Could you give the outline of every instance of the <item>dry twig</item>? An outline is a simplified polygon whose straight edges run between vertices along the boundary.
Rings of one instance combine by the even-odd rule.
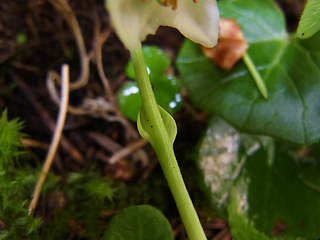
[[[70,91],[75,90],[80,88],[84,86],[88,83],[88,81],[90,70],[89,65],[90,57],[87,53],[84,41],[79,24],[74,13],[66,0],[49,0],[49,1],[62,15],[67,22],[70,28],[73,33],[76,40],[77,45],[80,57],[81,72],[78,78],[75,82],[70,83]]]
[[[56,124],[52,119],[50,115],[44,106],[37,100],[32,91],[28,85],[24,83],[24,81],[18,77],[18,75],[13,74],[12,77],[14,81],[18,83],[18,84],[22,89],[28,100],[32,105],[35,110],[39,113],[40,117],[43,122],[53,133],[56,128]],[[60,143],[63,150],[67,153],[79,164],[83,164],[84,162],[83,156],[81,154],[73,145],[67,138],[62,135]]]
[[[67,113],[67,109],[69,97],[69,69],[68,65],[62,65],[62,84],[61,95],[62,95],[59,112],[57,121],[57,125],[54,133],[50,147],[48,152],[42,169],[41,174],[36,185],[31,202],[28,209],[30,216],[34,210],[37,204],[41,191],[44,182],[47,176],[53,161],[54,156],[56,152],[61,136],[63,128]]]
[[[102,46],[107,40],[112,32],[110,28],[102,32],[100,30],[100,22],[98,18],[98,15],[95,11],[94,18],[94,35],[95,35],[93,44],[94,46],[94,54],[93,59],[96,64],[99,76],[101,80],[105,90],[110,100],[114,105],[115,102],[115,98],[112,91],[109,81],[104,72],[102,60]]]
[[[66,0],[48,0],[62,15],[67,22],[75,37],[77,44],[80,57],[81,72],[76,82],[70,83],[70,90],[74,90],[84,86],[88,83],[89,73],[89,63],[92,56],[94,56],[94,60],[97,66],[98,73],[104,87],[105,91],[109,97],[109,101],[104,100],[103,98],[91,99],[85,99],[83,105],[79,107],[68,106],[68,112],[75,114],[87,114],[99,117],[111,122],[116,121],[121,123],[126,128],[126,137],[130,140],[138,138],[138,134],[125,117],[124,117],[116,106],[114,96],[108,80],[103,70],[102,57],[102,46],[104,42],[106,42],[111,32],[111,28],[101,33],[100,30],[100,23],[96,13],[94,16],[94,33],[95,35],[92,54],[87,54],[82,34],[78,22],[74,13]],[[53,100],[58,104],[59,98],[56,91],[55,82],[60,82],[60,78],[58,74],[52,71],[47,74],[47,87]],[[136,147],[132,150],[130,150],[132,145],[135,146],[136,142],[123,149],[122,154],[129,150],[129,154],[134,150],[138,150],[137,153],[143,160],[145,157],[140,148],[141,147]],[[118,159],[116,155],[114,159]]]
[[[20,142],[23,144],[29,147],[39,148],[42,149],[47,150],[49,148],[49,144],[32,139],[26,138],[22,138],[21,137]]]
[[[139,140],[123,148],[119,151],[114,154],[109,160],[109,163],[112,164],[116,163],[119,159],[123,158],[144,146],[148,143],[146,140],[142,139]]]

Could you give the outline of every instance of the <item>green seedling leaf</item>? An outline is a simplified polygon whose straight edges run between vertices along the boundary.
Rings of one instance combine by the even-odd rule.
[[[149,141],[152,145],[154,136],[153,129],[156,123],[151,121],[146,115],[146,111],[145,113],[144,107],[142,107],[138,115],[137,126],[139,132],[142,137],[143,138],[148,141]],[[176,124],[172,116],[165,110],[160,106],[158,105],[162,120],[166,128],[169,139],[172,145],[174,141],[177,134],[177,129]]]
[[[156,100],[158,104],[171,114],[175,113],[181,109],[182,105],[181,87],[180,83],[176,77],[172,75],[164,74],[153,81],[153,86]],[[121,110],[124,114],[128,118],[133,121],[137,121],[137,117],[141,106],[141,99],[138,86],[135,82],[129,82],[122,87],[119,92],[118,97],[118,103]]]
[[[121,240],[125,239],[136,240],[172,240],[174,239],[170,223],[163,215],[160,211],[153,207],[145,205],[139,206],[133,206],[126,208],[119,212],[116,216],[112,218],[103,237],[104,240]]]
[[[223,213],[227,212],[234,238],[238,240],[249,239],[245,234],[246,231],[251,232],[254,226],[256,232],[252,236],[258,236],[259,232],[271,237],[275,235],[280,239],[295,239],[314,240],[320,236],[319,224],[320,220],[320,161],[311,157],[304,159],[297,154],[296,149],[290,148],[267,137],[262,137],[245,134],[240,134],[228,124],[216,119],[212,119],[201,144],[199,153],[198,164],[203,177],[202,182],[213,206]],[[262,237],[257,237],[251,239],[265,239]]]
[[[156,79],[164,73],[164,71],[168,69],[171,63],[171,61],[169,57],[159,48],[155,46],[144,46],[143,48],[143,52],[147,66],[148,73],[151,81],[152,83],[154,79]],[[133,67],[132,61],[130,60],[126,68],[126,73],[129,78],[136,79]]]
[[[319,0],[308,0],[307,2],[300,21],[299,24],[297,31],[297,36],[300,38],[308,38],[312,36],[317,32],[320,30],[320,4]]]
[[[182,47],[177,60],[177,66],[182,78],[182,83],[186,86],[195,105],[200,108],[216,114],[222,117],[238,129],[247,132],[273,136],[300,144],[310,144],[320,138],[320,103],[319,99],[320,93],[320,38],[319,34],[307,40],[300,40],[290,37],[286,34],[284,17],[272,0],[227,0],[221,2],[219,7],[222,17],[233,18],[238,22],[249,45],[248,53],[255,64],[268,90],[268,100],[263,99],[253,82],[250,73],[244,64],[240,62],[230,71],[225,71],[213,65],[203,54],[199,46],[187,40]]]

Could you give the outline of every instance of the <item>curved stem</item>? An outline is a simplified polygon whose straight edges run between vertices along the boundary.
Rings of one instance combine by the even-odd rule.
[[[257,70],[256,67],[252,61],[250,57],[247,52],[242,56],[243,60],[252,76],[260,92],[265,99],[269,98],[268,97],[268,94],[267,89],[263,80],[261,76]]]
[[[69,87],[70,91],[79,89],[80,88],[84,86],[88,83],[88,81],[90,70],[89,64],[90,58],[87,54],[85,45],[82,33],[79,24],[75,15],[72,9],[68,3],[68,1],[62,0],[49,0],[49,1],[63,16],[67,22],[70,28],[74,35],[78,49],[80,58],[81,71],[79,76],[77,80],[75,82],[71,82]]]
[[[158,105],[157,105],[149,78],[141,46],[130,51],[138,85],[140,90],[140,94],[142,99],[142,107],[150,122],[156,123],[153,125],[152,132],[151,143],[156,153],[165,176],[175,201],[190,240],[201,240],[206,239],[206,237],[185,185],[174,153],[172,141],[169,137],[168,133],[161,116]]]
[[[31,215],[36,207],[38,200],[40,196],[41,190],[49,171],[53,161],[61,136],[67,113],[67,109],[69,96],[69,66],[65,64],[62,67],[62,79],[61,98],[60,105],[57,122],[56,128],[53,135],[49,150],[48,152],[42,168],[41,174],[36,185],[31,202],[28,209],[29,215]]]

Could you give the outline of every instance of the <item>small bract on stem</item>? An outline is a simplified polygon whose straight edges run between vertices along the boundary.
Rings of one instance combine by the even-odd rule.
[[[147,67],[143,55],[141,43],[147,35],[155,33],[160,25],[169,26],[176,28],[184,35],[188,38],[207,47],[212,47],[217,44],[219,21],[219,15],[216,0],[184,0],[182,1],[172,0],[107,0],[107,7],[110,13],[111,19],[117,33],[120,39],[130,52],[138,86],[140,90],[142,104],[137,122],[140,135],[145,139],[150,142],[156,153],[184,224],[190,240],[199,240],[206,239],[206,237],[183,180],[173,149],[173,144],[176,134],[176,125],[170,114],[158,106],[152,88],[147,71]]]

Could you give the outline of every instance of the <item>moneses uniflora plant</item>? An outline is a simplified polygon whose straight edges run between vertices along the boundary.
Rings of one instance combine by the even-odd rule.
[[[150,142],[156,153],[174,198],[189,237],[192,240],[206,239],[205,235],[182,178],[173,150],[173,144],[177,131],[175,122],[169,113],[157,105],[149,79],[141,45],[141,41],[145,39],[148,34],[154,34],[160,25],[176,27],[184,36],[194,41],[207,47],[213,47],[217,43],[219,23],[219,15],[216,0],[197,0],[199,1],[188,0],[108,0],[106,4],[110,14],[112,22],[119,37],[125,46],[130,52],[142,101],[142,105],[138,117],[137,123],[139,132],[142,137]]]

